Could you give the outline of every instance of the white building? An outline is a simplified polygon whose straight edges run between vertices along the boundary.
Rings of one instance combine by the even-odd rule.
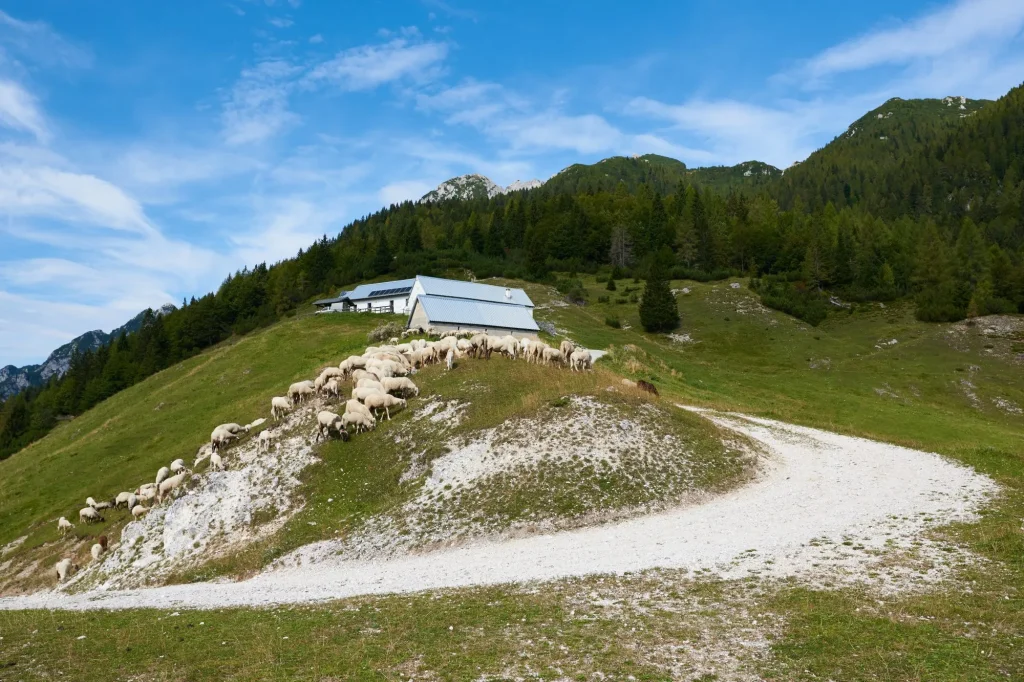
[[[314,301],[314,305],[322,312],[365,312],[407,314],[410,310],[410,294],[416,279],[391,281],[360,285],[351,291],[342,291],[337,297]]]
[[[535,336],[540,329],[533,318],[534,305],[523,289],[422,276],[411,279],[361,285],[350,291],[343,291],[336,297],[313,302],[322,311],[391,313],[408,315],[407,327],[430,327],[440,330],[461,330],[482,331],[493,334],[511,334],[519,336]]]

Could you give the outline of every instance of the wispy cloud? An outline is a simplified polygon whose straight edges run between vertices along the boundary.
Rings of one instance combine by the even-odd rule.
[[[239,145],[263,141],[299,121],[300,117],[289,109],[289,96],[294,87],[293,78],[301,72],[301,68],[282,60],[268,60],[243,71],[240,78],[228,94],[222,117],[225,140],[230,145]]]
[[[13,129],[30,133],[43,142],[49,140],[50,134],[41,112],[38,107],[36,99],[19,84],[9,80],[0,80],[0,124]]]
[[[310,37],[307,41],[311,44],[319,44],[323,43],[324,39],[322,35],[318,33]]]
[[[278,28],[287,28],[293,25],[294,23],[293,19],[282,17],[275,17],[268,20],[268,23]]]
[[[329,83],[345,90],[364,90],[408,78],[421,80],[437,75],[437,69],[448,55],[449,47],[447,43],[433,41],[413,42],[405,38],[398,38],[379,45],[364,45],[339,52],[335,57],[315,66],[305,77],[307,84]]]
[[[380,201],[383,206],[389,206],[395,204],[399,204],[405,201],[415,201],[431,190],[435,186],[429,182],[421,180],[404,180],[406,181],[393,182],[386,185],[379,190],[378,195]]]
[[[19,20],[0,10],[0,44],[6,52],[11,52],[38,64],[46,66],[60,66],[78,68],[84,68],[92,65],[93,59],[91,51],[70,42],[57,33],[46,23]]]
[[[939,57],[960,51],[965,47],[992,40],[1003,41],[1018,35],[1024,25],[1024,4],[1018,0],[960,0],[951,5],[912,21],[889,28],[880,29],[831,47],[810,60],[806,65],[806,72],[816,78],[889,64],[906,65],[918,59]]]

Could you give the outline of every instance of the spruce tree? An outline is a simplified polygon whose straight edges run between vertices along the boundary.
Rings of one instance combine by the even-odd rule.
[[[616,291],[617,287],[614,278],[610,277],[606,286],[606,290],[611,291]]]
[[[669,283],[663,274],[661,268],[653,267],[649,273],[639,306],[640,322],[647,332],[669,332],[678,326],[680,319],[675,299],[670,290]]]

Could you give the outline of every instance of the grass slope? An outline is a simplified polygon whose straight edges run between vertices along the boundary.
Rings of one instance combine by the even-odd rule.
[[[854,590],[827,591],[754,582],[722,584],[666,572],[530,586],[354,600],[310,608],[182,614],[147,612],[70,614],[0,613],[0,663],[14,679],[36,679],[62,672],[71,678],[221,679],[511,679],[532,676],[586,679],[732,679],[756,674],[770,679],[957,680],[1014,679],[1024,668],[1024,452],[1024,418],[1012,408],[1024,404],[1020,332],[986,319],[975,325],[922,325],[902,306],[870,306],[831,318],[815,329],[759,305],[752,293],[720,283],[675,282],[682,319],[679,341],[640,333],[635,304],[614,302],[630,284],[624,281],[609,303],[596,303],[604,287],[587,278],[592,304],[582,308],[559,304],[547,287],[527,285],[538,314],[589,347],[613,347],[609,368],[655,382],[665,398],[742,411],[936,451],[966,462],[999,481],[1005,492],[976,523],[944,529],[941,538],[975,552],[983,561],[932,593],[883,597]],[[381,508],[380,491],[392,490],[389,449],[360,452],[359,440],[327,449],[324,468],[336,457],[353,480],[312,475],[308,519],[343,520],[322,498],[350,495],[346,514],[367,515]],[[69,431],[88,418],[93,439],[115,413],[83,416],[40,443],[35,458],[47,461],[47,448],[69,448]],[[22,526],[0,528],[8,539],[18,536],[34,514],[9,502],[13,482],[0,464],[0,509],[21,510]],[[516,404],[514,383],[497,383],[523,415],[568,391],[566,385]],[[294,525],[296,545],[323,535],[307,523]],[[33,463],[18,455],[18,476],[37,476]],[[294,376],[315,369],[321,358],[312,349],[306,366]],[[482,426],[502,417],[503,411],[472,417]],[[180,446],[201,441],[209,427],[206,423]],[[41,469],[54,481],[60,468],[52,463]],[[604,325],[607,316],[622,320],[622,330]],[[293,376],[283,369],[274,386]],[[482,371],[499,371],[495,362]]]

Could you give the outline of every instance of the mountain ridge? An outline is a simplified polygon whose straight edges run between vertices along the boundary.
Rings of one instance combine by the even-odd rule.
[[[123,333],[132,333],[141,328],[147,310],[139,313],[125,323],[107,333],[99,329],[88,331],[75,338],[51,352],[43,363],[18,367],[11,365],[0,367],[0,401],[5,400],[30,387],[43,385],[53,376],[61,377],[67,372],[73,353],[97,349],[111,342]],[[178,308],[172,304],[167,303],[152,311],[160,317]]]

